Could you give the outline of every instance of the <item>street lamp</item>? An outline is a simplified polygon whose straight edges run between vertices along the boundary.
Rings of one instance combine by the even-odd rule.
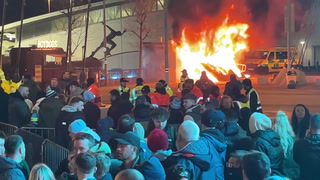
[[[302,41],[299,43],[303,46],[305,43],[305,41]]]

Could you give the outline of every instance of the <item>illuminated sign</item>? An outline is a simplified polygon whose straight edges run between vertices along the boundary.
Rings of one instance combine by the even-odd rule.
[[[38,41],[37,44],[37,48],[53,48],[58,47],[57,42],[58,41],[46,40],[44,41]]]

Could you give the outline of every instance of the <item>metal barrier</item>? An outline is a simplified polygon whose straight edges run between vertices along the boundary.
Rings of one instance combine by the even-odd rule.
[[[47,139],[54,140],[55,136],[55,128],[49,128],[33,127],[21,127],[21,129],[23,129],[27,131],[31,132],[40,136],[44,138],[45,139]]]
[[[4,132],[6,135],[7,136],[9,136],[15,134],[15,131],[18,130],[18,127],[13,125],[1,122],[0,123],[0,130]]]
[[[54,173],[57,170],[61,161],[68,157],[69,151],[69,150],[47,139],[43,141],[42,148],[42,162],[48,165]]]

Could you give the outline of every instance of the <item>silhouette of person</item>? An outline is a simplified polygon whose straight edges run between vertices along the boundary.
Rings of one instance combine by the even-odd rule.
[[[106,47],[105,55],[111,55],[111,50],[112,50],[118,45],[112,40],[117,36],[122,36],[126,31],[126,30],[125,28],[123,32],[119,31],[116,31],[109,26],[107,25],[105,25],[111,32],[105,37],[106,41],[106,43],[111,45],[111,47]],[[104,47],[104,42],[103,40],[99,47],[97,47],[95,51],[93,51],[90,57],[93,57],[95,55],[97,51],[103,47]],[[102,24],[104,24],[103,21]]]

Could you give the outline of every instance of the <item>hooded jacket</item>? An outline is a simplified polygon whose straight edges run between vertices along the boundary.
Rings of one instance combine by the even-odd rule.
[[[8,109],[9,99],[9,95],[6,93],[4,91],[2,87],[0,87],[0,111],[1,117],[0,122],[8,123]]]
[[[71,140],[69,136],[68,126],[75,120],[80,119],[85,120],[85,116],[83,112],[77,111],[77,109],[72,106],[67,105],[62,108],[60,113],[56,121],[55,131],[59,133],[56,133],[56,137],[55,142],[60,145],[66,148],[68,148],[69,143]]]
[[[300,139],[295,142],[293,150],[293,159],[299,164],[300,168],[300,179],[303,180],[314,180],[319,179],[320,175],[319,166],[320,168],[320,134],[315,134],[317,135],[312,135],[304,139]]]
[[[165,88],[158,88],[154,94],[153,102],[150,103],[155,104],[156,104],[160,107],[168,107],[170,102],[170,97],[168,93],[167,95]]]
[[[208,140],[201,137],[198,141],[191,142],[182,149],[181,150],[174,153],[165,160],[164,165],[165,169],[167,169],[174,165],[179,164],[183,165],[188,169],[189,169],[191,173],[189,174],[191,175],[190,179],[195,180],[202,180],[215,179],[212,177],[216,177],[215,163],[216,161],[214,156],[212,152],[210,152],[211,150],[209,146],[208,148]]]
[[[16,126],[21,127],[26,124],[29,123],[31,117],[31,113],[28,106],[25,102],[25,100],[22,96],[19,91],[14,92],[16,93],[11,93],[10,96],[8,108],[8,123]]]
[[[269,157],[271,165],[271,169],[279,172],[282,173],[282,167],[284,156],[283,150],[280,143],[280,138],[278,134],[274,131],[272,129],[269,129],[265,130],[258,130],[252,135],[253,143],[253,149],[258,151],[263,152]]]
[[[10,158],[0,156],[0,179],[11,180],[26,180],[26,178],[23,172],[24,170],[22,166]]]
[[[194,122],[201,128],[201,115],[202,117],[200,110],[201,112],[201,106],[199,105],[194,105],[192,106],[188,109],[187,110],[185,115],[188,115],[192,117]]]
[[[49,98],[45,98],[39,105],[39,113],[38,111],[39,116],[39,120],[38,122],[40,127],[53,128],[55,128],[56,122],[57,119],[62,108],[64,107],[65,103],[61,100],[57,98],[51,97],[47,97]]]
[[[215,174],[216,174],[215,180],[224,180],[224,172],[225,160],[227,148],[227,144],[225,138],[225,136],[217,129],[209,129],[205,130],[199,135],[207,140],[208,140],[208,144],[211,149],[210,150],[210,151],[213,155],[214,160],[214,164],[216,172]]]

